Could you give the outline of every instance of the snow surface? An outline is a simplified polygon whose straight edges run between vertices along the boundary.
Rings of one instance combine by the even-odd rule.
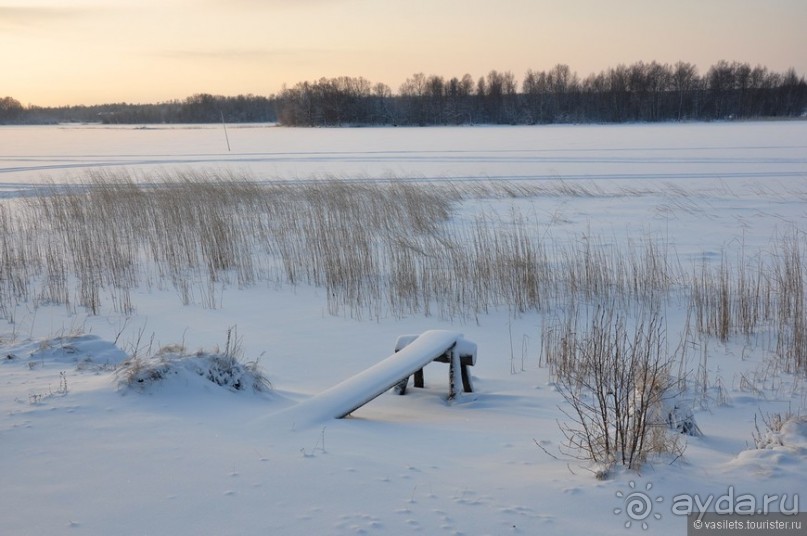
[[[502,310],[465,322],[426,317],[364,321],[328,315],[322,289],[299,286],[223,290],[221,308],[183,307],[174,292],[144,291],[132,296],[138,313],[127,319],[106,311],[102,315],[68,314],[63,307],[18,308],[15,324],[0,323],[0,535],[322,534],[620,534],[643,532],[637,524],[627,529],[622,497],[635,488],[659,498],[649,533],[684,534],[686,520],[669,512],[672,497],[682,493],[723,494],[732,485],[737,493],[796,495],[807,502],[807,430],[803,421],[793,421],[766,436],[768,449],[753,449],[756,416],[790,412],[803,415],[807,404],[804,381],[770,367],[766,340],[709,341],[710,394],[695,410],[704,437],[687,438],[683,458],[651,462],[639,473],[619,471],[603,482],[595,479],[588,465],[560,454],[563,400],[539,363],[542,316],[533,313],[514,318]],[[233,152],[227,154],[221,126],[122,128],[80,126],[0,128],[0,193],[11,199],[45,181],[66,181],[90,170],[123,168],[144,173],[203,168],[247,173],[258,180],[306,180],[324,177],[434,181],[499,179],[578,183],[598,190],[594,196],[555,195],[529,199],[468,201],[455,216],[460,220],[481,212],[498,214],[503,225],[514,205],[546,232],[546,238],[562,242],[592,235],[615,242],[661,236],[684,264],[730,258],[741,248],[765,255],[772,241],[792,228],[807,230],[807,122],[662,125],[389,129],[288,129],[265,126],[228,129]],[[398,335],[433,330],[461,331],[478,347],[478,361],[472,369],[476,391],[448,404],[445,365],[425,367],[426,389],[380,396],[345,420],[324,420],[315,427],[278,426],[273,417],[390,356]],[[121,388],[116,368],[129,354],[174,345],[206,349],[224,346],[228,328],[237,325],[247,359],[257,359],[274,387],[268,392],[233,392],[193,374],[178,374],[143,391]],[[680,311],[670,310],[671,330]]]

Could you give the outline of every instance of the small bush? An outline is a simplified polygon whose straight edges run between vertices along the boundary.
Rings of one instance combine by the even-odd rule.
[[[551,337],[558,344],[547,349],[546,361],[555,371],[559,391],[572,409],[564,411],[570,420],[560,426],[566,438],[566,447],[575,455],[604,467],[617,464],[636,469],[653,453],[680,452],[677,438],[667,432],[672,414],[663,410],[671,383],[670,370],[671,360],[665,353],[665,335],[660,315],[651,313],[633,323],[633,328],[610,307],[599,307],[586,331],[577,331],[577,320],[566,320],[558,329],[561,333]]]

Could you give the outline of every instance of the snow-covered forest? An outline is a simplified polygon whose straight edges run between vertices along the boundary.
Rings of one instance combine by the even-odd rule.
[[[807,82],[794,69],[778,72],[741,62],[720,61],[701,74],[692,63],[660,64],[655,62],[620,65],[584,77],[562,63],[548,70],[527,70],[520,83],[512,72],[493,70],[479,78],[468,74],[448,77],[434,74],[415,73],[395,89],[384,83],[346,76],[299,82],[271,96],[241,95],[233,97],[200,93],[181,100],[151,104],[115,103],[57,108],[27,107],[9,96],[0,100],[0,123],[45,123],[61,121],[101,122],[112,124],[156,123],[277,122],[289,126],[521,124],[580,123],[608,123],[800,117],[807,111]]]

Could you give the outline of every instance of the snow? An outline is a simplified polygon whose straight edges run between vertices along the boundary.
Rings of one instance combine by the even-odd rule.
[[[625,529],[624,496],[634,488],[661,499],[648,523],[653,534],[684,534],[685,519],[670,512],[672,497],[683,493],[722,496],[730,485],[740,493],[807,497],[807,426],[803,419],[807,401],[804,381],[770,365],[769,341],[734,337],[725,343],[709,339],[707,353],[708,393],[692,405],[703,437],[682,437],[687,447],[681,459],[654,459],[639,472],[616,470],[607,481],[595,480],[591,466],[560,453],[563,400],[540,361],[542,316],[532,312],[515,318],[503,309],[466,321],[422,316],[360,320],[328,314],[324,290],[301,285],[290,287],[225,288],[218,310],[182,305],[174,292],[142,289],[133,296],[137,312],[128,319],[107,310],[96,316],[67,312],[63,307],[17,308],[14,323],[0,322],[0,535],[278,534],[625,534],[642,528]],[[329,175],[360,180],[481,181],[504,179],[586,187],[597,195],[562,193],[527,199],[471,199],[454,216],[461,223],[481,213],[506,226],[515,208],[553,243],[575,243],[589,236],[614,245],[659,236],[683,266],[735,257],[741,249],[764,256],[786,231],[807,229],[807,122],[763,122],[666,125],[384,129],[287,129],[268,126],[228,127],[233,152],[227,152],[221,126],[135,128],[86,126],[0,127],[0,197],[13,200],[46,181],[68,181],[90,170],[126,169],[139,173],[208,169],[246,173],[258,180],[311,180]],[[279,418],[344,380],[364,373],[392,354],[398,336],[431,330],[463,334],[477,345],[473,392],[447,402],[447,367],[439,363],[425,367],[426,388],[383,394],[345,419],[312,420],[309,427]],[[144,390],[120,386],[120,366],[133,352],[148,358],[163,348],[184,347],[190,355],[210,355],[223,346],[230,326],[237,326],[246,360],[256,360],[273,386],[269,391],[232,389],[204,379],[199,362]],[[763,449],[752,448],[760,417],[777,414],[794,416],[777,431],[764,431]],[[673,341],[683,308],[671,300],[668,338]],[[698,355],[687,366],[698,370]]]

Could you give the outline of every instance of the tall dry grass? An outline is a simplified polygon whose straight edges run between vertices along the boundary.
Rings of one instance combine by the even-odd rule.
[[[316,285],[325,288],[330,313],[372,318],[421,314],[470,319],[502,307],[515,314],[564,310],[596,303],[612,303],[634,315],[650,306],[657,311],[667,300],[689,298],[697,331],[724,340],[737,333],[748,337],[765,328],[777,332],[777,351],[793,370],[806,370],[804,232],[795,231],[775,242],[769,255],[724,255],[719,265],[704,263],[691,270],[682,267],[672,245],[662,237],[633,238],[626,243],[587,232],[570,241],[555,241],[547,229],[513,207],[511,213],[460,213],[464,200],[537,196],[605,196],[594,184],[574,183],[443,182],[428,184],[392,180],[385,182],[330,179],[300,182],[253,182],[234,175],[194,171],[145,175],[94,173],[78,184],[46,186],[31,196],[0,202],[0,313],[9,318],[18,303],[55,303],[96,313],[108,306],[127,315],[133,311],[132,291],[137,288],[173,288],[184,302],[217,307],[225,286],[248,287],[259,283]],[[645,195],[639,190],[624,195]],[[671,197],[687,199],[674,191]]]
[[[733,336],[740,335],[749,339],[763,331],[773,332],[776,343],[775,354],[779,358],[788,372],[807,373],[807,312],[804,305],[807,292],[804,282],[807,277],[807,264],[804,257],[805,240],[807,236],[802,230],[794,229],[770,243],[770,248],[765,254],[746,258],[741,252],[733,263],[725,253],[719,265],[704,263],[696,267],[690,282],[689,294],[698,329],[702,333],[726,342]]]
[[[786,371],[807,375],[807,317],[805,313],[805,233],[797,229],[772,242],[769,251],[747,255],[743,247],[734,257],[724,252],[719,262],[682,267],[673,247],[662,237],[632,237],[623,242],[589,232],[556,241],[547,227],[513,207],[510,212],[462,211],[471,200],[547,196],[605,196],[596,186],[579,183],[442,182],[429,184],[328,179],[319,181],[259,183],[228,174],[179,172],[152,176],[95,173],[79,184],[45,186],[30,196],[0,202],[0,314],[12,321],[18,304],[59,304],[98,313],[108,307],[127,315],[134,311],[133,290],[143,288],[174,289],[182,303],[218,307],[224,287],[312,284],[324,288],[329,312],[363,318],[424,314],[468,320],[501,308],[516,316],[533,311],[542,313],[541,364],[548,367],[570,405],[569,422],[562,426],[569,446],[593,461],[638,466],[649,454],[676,447],[659,423],[659,405],[668,393],[699,389],[703,399],[709,386],[707,340],[770,333],[775,355]],[[676,348],[669,350],[664,312],[670,304],[686,310],[686,325]],[[698,340],[702,351],[694,379],[687,353]],[[691,202],[685,193],[672,192],[678,204]]]
[[[218,285],[250,286],[262,280],[326,286],[332,311],[358,313],[368,307],[374,310],[388,283],[383,269],[390,264],[381,252],[394,250],[390,246],[411,242],[419,248],[437,236],[438,227],[448,219],[454,197],[449,191],[432,191],[401,184],[371,186],[334,180],[304,184],[260,184],[224,175],[180,173],[158,177],[148,182],[126,174],[94,174],[81,184],[43,187],[35,195],[14,201],[14,206],[0,205],[0,295],[4,305],[28,301],[64,304],[97,313],[106,297],[117,311],[132,312],[131,290],[139,286],[174,287],[184,303],[196,302],[215,308]]]

